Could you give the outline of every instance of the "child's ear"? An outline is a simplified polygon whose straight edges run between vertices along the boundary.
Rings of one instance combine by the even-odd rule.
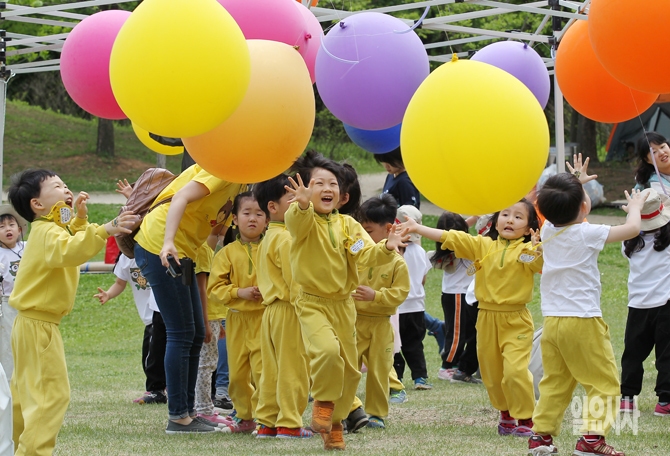
[[[30,205],[33,212],[40,211],[44,209],[44,207],[42,203],[36,198],[32,198],[30,201]]]
[[[277,212],[277,206],[275,202],[273,201],[269,201],[267,207],[268,211],[272,214],[276,214]]]
[[[385,226],[387,234],[390,233],[392,228],[393,228],[393,224],[390,223],[386,223],[386,226]]]
[[[340,195],[339,205],[342,206],[348,203],[350,197],[349,193],[345,193]]]

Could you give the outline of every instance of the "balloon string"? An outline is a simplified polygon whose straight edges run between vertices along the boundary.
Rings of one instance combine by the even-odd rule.
[[[431,7],[431,5],[427,6],[424,12],[418,21],[416,21],[414,25],[406,30],[398,31],[394,30],[394,33],[398,34],[402,34],[410,32],[414,30],[421,25],[424,20],[426,17]]]
[[[325,40],[321,39],[321,47],[327,55],[334,59],[344,63],[356,64],[360,63],[360,60],[358,61],[349,60],[338,57],[333,54],[326,48],[325,44]]]

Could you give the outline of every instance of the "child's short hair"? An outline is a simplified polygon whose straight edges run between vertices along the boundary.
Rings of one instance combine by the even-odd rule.
[[[452,212],[446,211],[441,214],[435,227],[440,230],[456,230],[458,231],[469,232],[468,225],[461,215]],[[453,251],[448,249],[442,250],[442,243],[436,241],[436,249],[434,254],[430,260],[433,263],[439,262],[450,256]]]
[[[274,178],[255,184],[253,190],[253,194],[257,201],[260,207],[266,214],[269,218],[268,204],[270,201],[277,202],[288,192],[284,186],[291,186],[288,175],[284,174],[280,174]]]
[[[538,195],[537,200],[538,209],[543,216],[553,224],[557,226],[568,224],[573,221],[578,217],[581,205],[585,197],[585,193],[582,185],[578,178],[569,173],[560,173],[549,178],[543,185]]]
[[[247,191],[238,194],[235,198],[233,204],[232,211],[230,212],[234,215],[237,215],[243,200],[246,199],[250,199],[254,201],[258,201],[257,200],[252,191]]]
[[[313,150],[310,150],[303,156],[297,159],[292,166],[291,170],[301,175],[301,177],[305,186],[308,186],[311,179],[312,172],[316,168],[321,168],[330,171],[337,179],[340,190],[343,186],[342,173],[342,166],[333,160],[327,158]]]
[[[539,230],[539,218],[536,210],[533,204],[529,201],[524,198],[519,201],[519,203],[523,203],[526,207],[528,212],[528,228],[532,229],[536,231]],[[491,218],[491,225],[489,230],[486,236],[488,236],[494,240],[497,240],[499,234],[496,227],[499,216],[501,211],[497,211]],[[528,235],[524,236],[524,242],[530,242],[532,237],[529,233]]]
[[[397,209],[397,203],[394,197],[389,194],[382,194],[381,196],[368,199],[362,204],[358,212],[358,221],[361,223],[372,223],[382,225],[389,223],[393,224],[395,222]]]
[[[349,194],[349,199],[346,204],[342,205],[339,209],[339,212],[343,214],[355,214],[359,208],[362,195],[357,173],[353,166],[347,163],[342,163],[342,183],[340,191],[341,195],[345,193]]]
[[[399,147],[388,153],[380,154],[374,154],[374,157],[377,162],[381,164],[386,163],[392,166],[400,168],[404,168],[404,165],[401,152],[400,147]]]
[[[41,184],[47,179],[58,175],[54,172],[46,169],[29,169],[12,176],[8,194],[8,200],[18,213],[21,216],[30,222],[34,221],[35,216],[30,203],[33,198],[38,198],[41,192]]]

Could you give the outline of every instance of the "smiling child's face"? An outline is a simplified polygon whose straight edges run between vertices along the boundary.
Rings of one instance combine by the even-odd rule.
[[[312,183],[310,185],[312,192],[311,201],[314,207],[315,212],[322,214],[328,214],[338,207],[340,195],[339,185],[336,176],[331,172],[323,168],[314,168],[311,174]]]
[[[73,194],[62,180],[57,176],[53,176],[45,179],[41,185],[40,195],[32,200],[31,199],[31,204],[36,215],[46,215],[50,212],[54,205],[60,201],[64,201],[68,206],[72,207],[73,203]]]

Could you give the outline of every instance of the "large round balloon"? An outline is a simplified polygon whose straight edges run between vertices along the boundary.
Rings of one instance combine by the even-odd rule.
[[[590,40],[596,55],[604,67],[612,76],[625,85],[641,91],[656,93],[670,93],[670,35],[666,30],[670,21],[670,3],[666,0],[592,0],[588,17],[588,25]]]
[[[251,81],[244,99],[233,115],[215,129],[202,135],[183,139],[185,147],[196,162],[213,175],[230,182],[249,183],[264,181],[277,175],[286,170],[304,150],[310,140],[315,118],[315,105],[314,94],[308,72],[301,57],[292,47],[279,42],[260,40],[248,40],[251,59]]]
[[[344,129],[351,140],[357,145],[363,149],[374,154],[381,154],[389,152],[399,147],[400,143],[400,138],[401,124],[384,130],[363,130],[344,124]]]
[[[62,49],[60,63],[60,74],[66,90],[75,103],[90,114],[101,118],[117,120],[127,118],[115,99],[110,82],[109,67],[110,55],[114,41],[119,31],[131,13],[123,10],[110,10],[96,13],[86,18],[74,27],[67,37]]]
[[[654,102],[658,95],[634,90],[624,85],[608,73],[597,58],[590,43],[588,24],[584,21],[576,21],[567,31],[563,37],[556,55],[555,72],[558,83],[565,98],[572,107],[584,116],[598,122],[613,123],[625,121],[637,116],[649,108]]]
[[[549,146],[549,130],[543,110],[530,90],[516,78],[494,66],[474,61],[457,61],[442,65],[430,75],[417,91],[406,110],[401,132],[401,146],[404,164],[411,179],[423,195],[443,209],[462,214],[484,214],[504,209],[519,201],[535,184],[546,163]]]
[[[429,73],[429,64],[427,54],[419,37],[401,20],[384,14],[369,12],[351,15],[330,30],[323,39],[316,61],[316,84],[320,95],[327,108],[339,119],[346,124],[363,130],[378,130],[390,128],[401,123],[407,104],[416,90]]]
[[[550,93],[550,80],[546,65],[539,54],[525,43],[513,41],[502,41],[488,45],[477,52],[471,59],[493,65],[513,75],[528,87],[535,96],[543,109],[546,107]]]
[[[151,138],[149,132],[137,125],[136,123],[132,122],[132,127],[134,132],[141,143],[151,150],[157,153],[165,155],[176,155],[180,154],[184,152],[184,147],[182,146],[175,147],[162,144]]]
[[[311,11],[300,3],[296,1],[295,5],[302,15],[305,20],[306,30],[301,39],[296,45],[305,62],[310,73],[312,83],[316,82],[315,75],[315,69],[316,57],[323,38],[323,30],[320,23]]]
[[[119,32],[111,53],[110,66],[111,85],[118,104],[131,120],[146,130],[159,135],[171,137],[194,136],[210,130],[225,120],[237,107],[243,98],[247,88],[250,75],[249,51],[242,33],[232,17],[217,3],[211,0],[145,0],[135,10]]]

